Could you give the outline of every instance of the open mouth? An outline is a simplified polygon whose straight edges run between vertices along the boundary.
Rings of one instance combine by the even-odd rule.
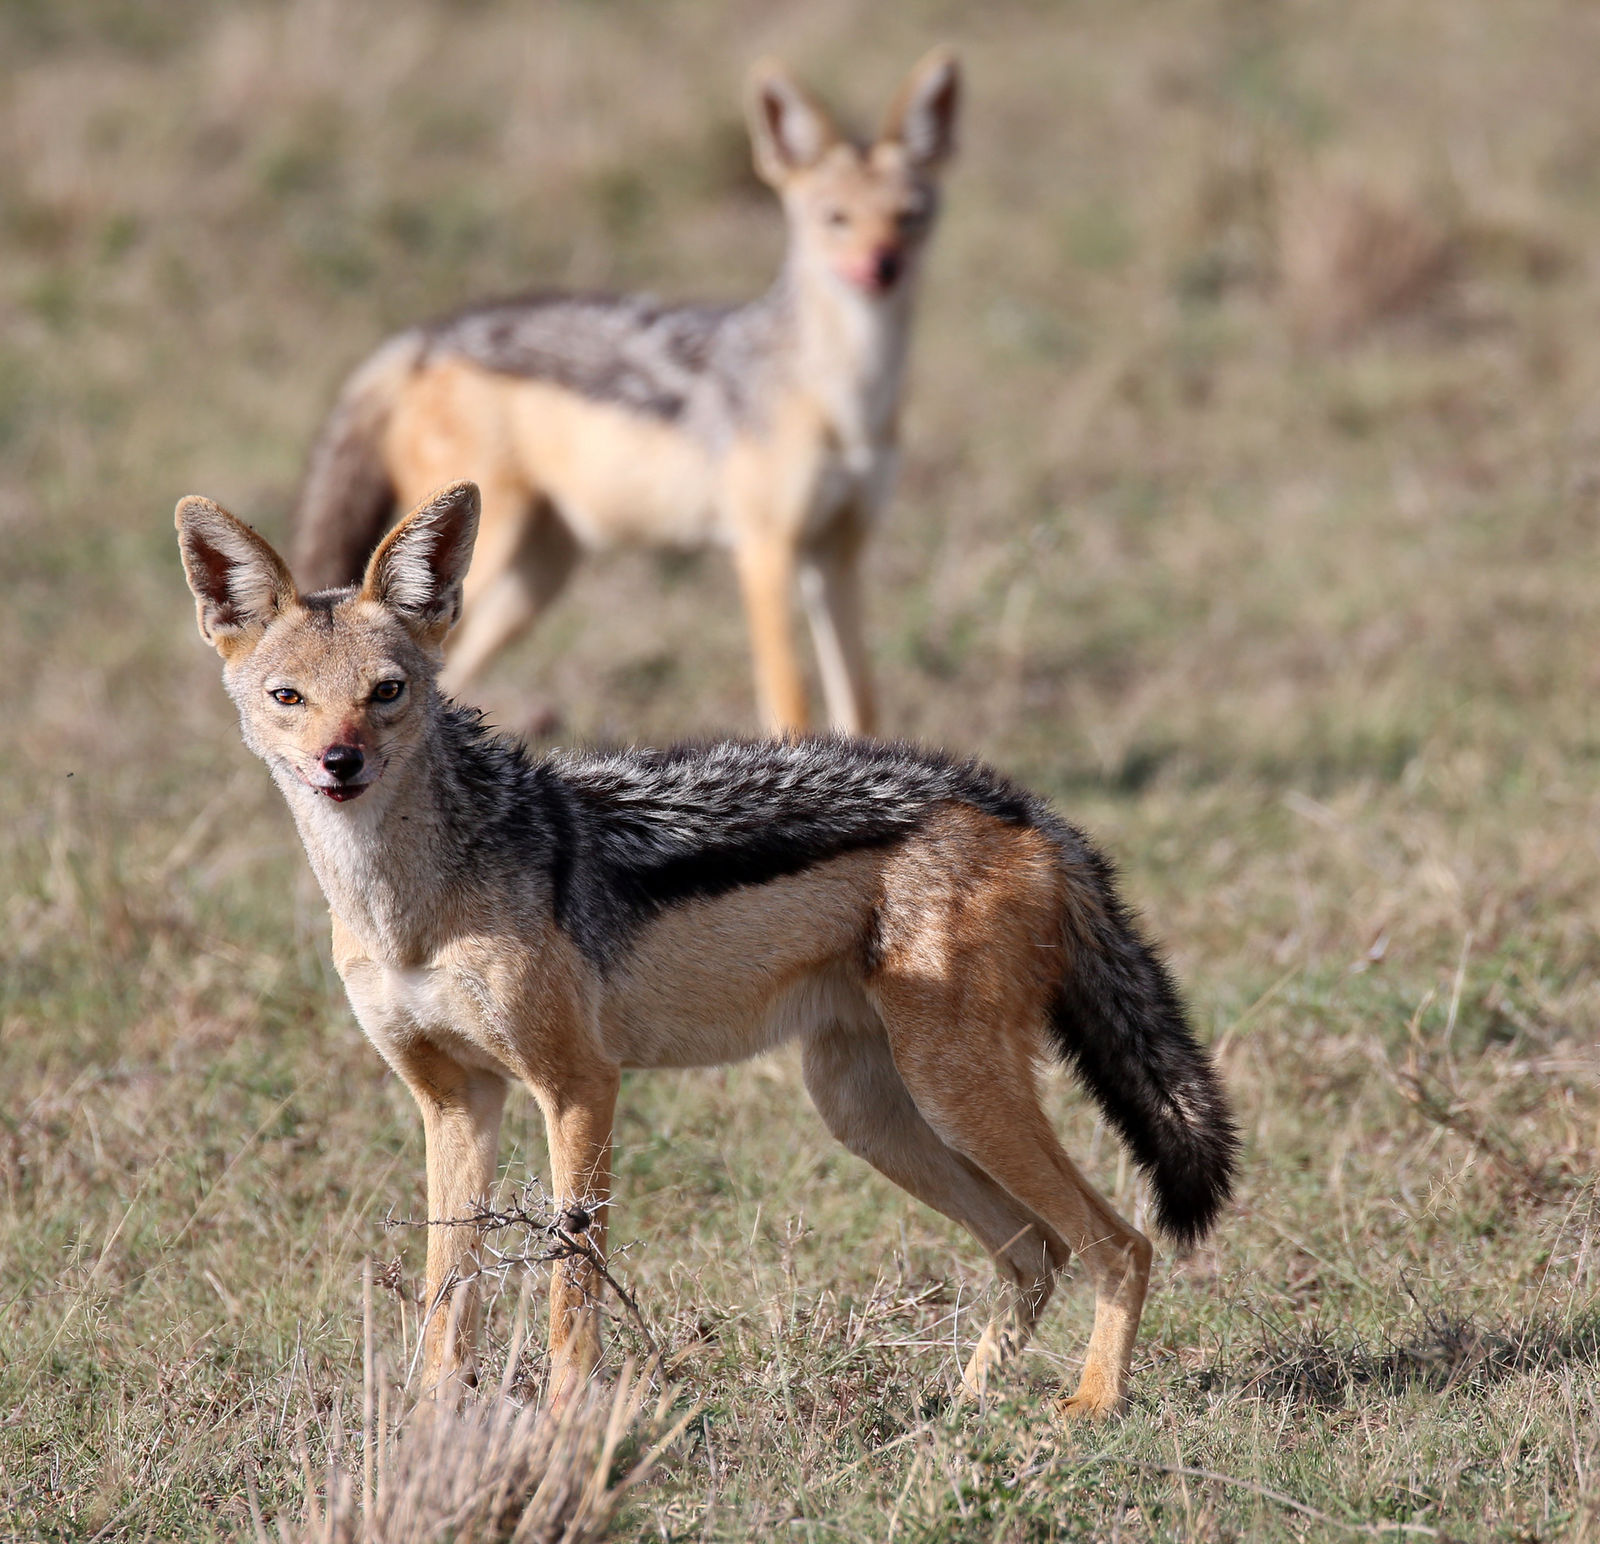
[[[354,800],[374,785],[383,776],[381,768],[373,775],[358,783],[326,784],[314,781],[302,770],[295,768],[300,779],[311,791],[336,803],[342,803]]]

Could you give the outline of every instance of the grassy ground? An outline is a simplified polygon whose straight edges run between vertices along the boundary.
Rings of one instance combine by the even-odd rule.
[[[1035,1351],[985,1411],[944,1408],[988,1289],[980,1252],[831,1144],[807,1106],[794,1059],[628,1082],[618,1135],[618,1270],[704,1412],[621,1523],[639,1537],[683,1538],[1600,1538],[1600,1246],[1596,1195],[1600,758],[1600,105],[1592,88],[1600,15],[1586,0],[1170,1],[1164,4],[585,5],[70,3],[0,7],[0,1292],[0,1531],[46,1539],[237,1536],[254,1473],[269,1515],[298,1498],[301,1444],[315,1462],[361,1396],[362,1262],[388,1267],[374,1326],[391,1368],[414,1338],[421,1240],[383,1221],[421,1208],[421,1134],[407,1096],[358,1037],[328,963],[324,910],[267,778],[241,748],[182,585],[169,516],[177,495],[204,490],[281,537],[307,442],[341,373],[389,328],[475,295],[542,282],[737,297],[765,282],[780,248],[776,211],[748,175],[735,104],[744,64],[776,50],[864,114],[930,40],[956,41],[970,70],[969,120],[925,294],[903,485],[872,561],[875,642],[891,729],[983,753],[1053,794],[1116,853],[1220,1054],[1249,1143],[1241,1200],[1199,1254],[1160,1262],[1125,1421],[1062,1434],[1047,1415],[1088,1329],[1082,1288],[1061,1297]],[[628,555],[591,567],[500,680],[556,699],[573,737],[661,738],[751,723],[740,623],[722,561]],[[1386,317],[1371,240],[1341,278],[1297,267],[1291,220],[1332,223],[1352,185],[1433,247]],[[1114,1145],[1061,1080],[1051,1096],[1088,1171],[1134,1215],[1143,1201]],[[539,1118],[523,1100],[508,1119],[507,1185],[543,1166]]]

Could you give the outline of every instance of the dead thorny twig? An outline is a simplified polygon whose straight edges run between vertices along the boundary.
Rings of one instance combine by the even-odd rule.
[[[485,1234],[516,1227],[549,1240],[551,1246],[540,1252],[501,1250],[486,1239],[482,1247],[494,1257],[494,1265],[477,1274],[501,1274],[515,1267],[557,1263],[576,1259],[587,1263],[623,1304],[652,1357],[660,1356],[660,1348],[645,1319],[634,1295],[613,1274],[602,1251],[587,1234],[594,1221],[594,1208],[573,1203],[556,1209],[535,1180],[508,1206],[496,1208],[483,1201],[465,1216],[443,1219],[385,1218],[385,1229],[445,1227],[468,1227]]]

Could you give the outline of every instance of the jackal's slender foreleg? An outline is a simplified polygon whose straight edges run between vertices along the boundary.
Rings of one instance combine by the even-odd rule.
[[[551,1166],[552,1200],[558,1211],[558,1226],[574,1247],[552,1267],[549,1306],[550,1391],[552,1399],[561,1404],[578,1392],[601,1360],[601,1315],[606,1234],[606,1208],[609,1202],[612,1128],[620,1075],[614,1067],[597,1067],[583,1076],[569,1079],[556,1088],[535,1088],[545,1119]]]
[[[819,1034],[806,1045],[803,1067],[807,1089],[828,1127],[842,1143],[904,1189],[966,1228],[992,1254],[1000,1280],[1001,1300],[970,1357],[961,1381],[967,1393],[981,1395],[990,1375],[1026,1345],[1053,1289],[1056,1273],[1067,1265],[1070,1252],[1056,1233],[970,1161],[948,1147],[922,1117],[898,1073],[883,1037],[836,1028]]]
[[[461,1224],[489,1194],[494,1180],[499,1129],[506,1089],[502,1078],[468,1069],[427,1047],[414,1049],[399,1068],[419,1104],[424,1124],[428,1187],[428,1230],[423,1379],[424,1391],[441,1390],[458,1379],[463,1386],[475,1381],[478,1316],[478,1229]]]
[[[857,520],[843,520],[824,540],[808,549],[801,562],[800,580],[832,728],[849,733],[870,734],[876,730],[876,709],[864,633],[860,569],[866,534]]]
[[[792,541],[785,536],[763,532],[740,540],[735,556],[750,636],[758,698],[768,727],[777,732],[802,732],[810,725],[807,692],[794,637],[793,599],[796,577],[796,555]]]

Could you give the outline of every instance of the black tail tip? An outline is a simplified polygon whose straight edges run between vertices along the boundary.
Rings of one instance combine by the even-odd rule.
[[[1215,1121],[1182,1159],[1163,1161],[1153,1176],[1155,1193],[1155,1218],[1160,1231],[1180,1249],[1192,1248],[1209,1233],[1234,1192],[1240,1143],[1231,1119]]]

